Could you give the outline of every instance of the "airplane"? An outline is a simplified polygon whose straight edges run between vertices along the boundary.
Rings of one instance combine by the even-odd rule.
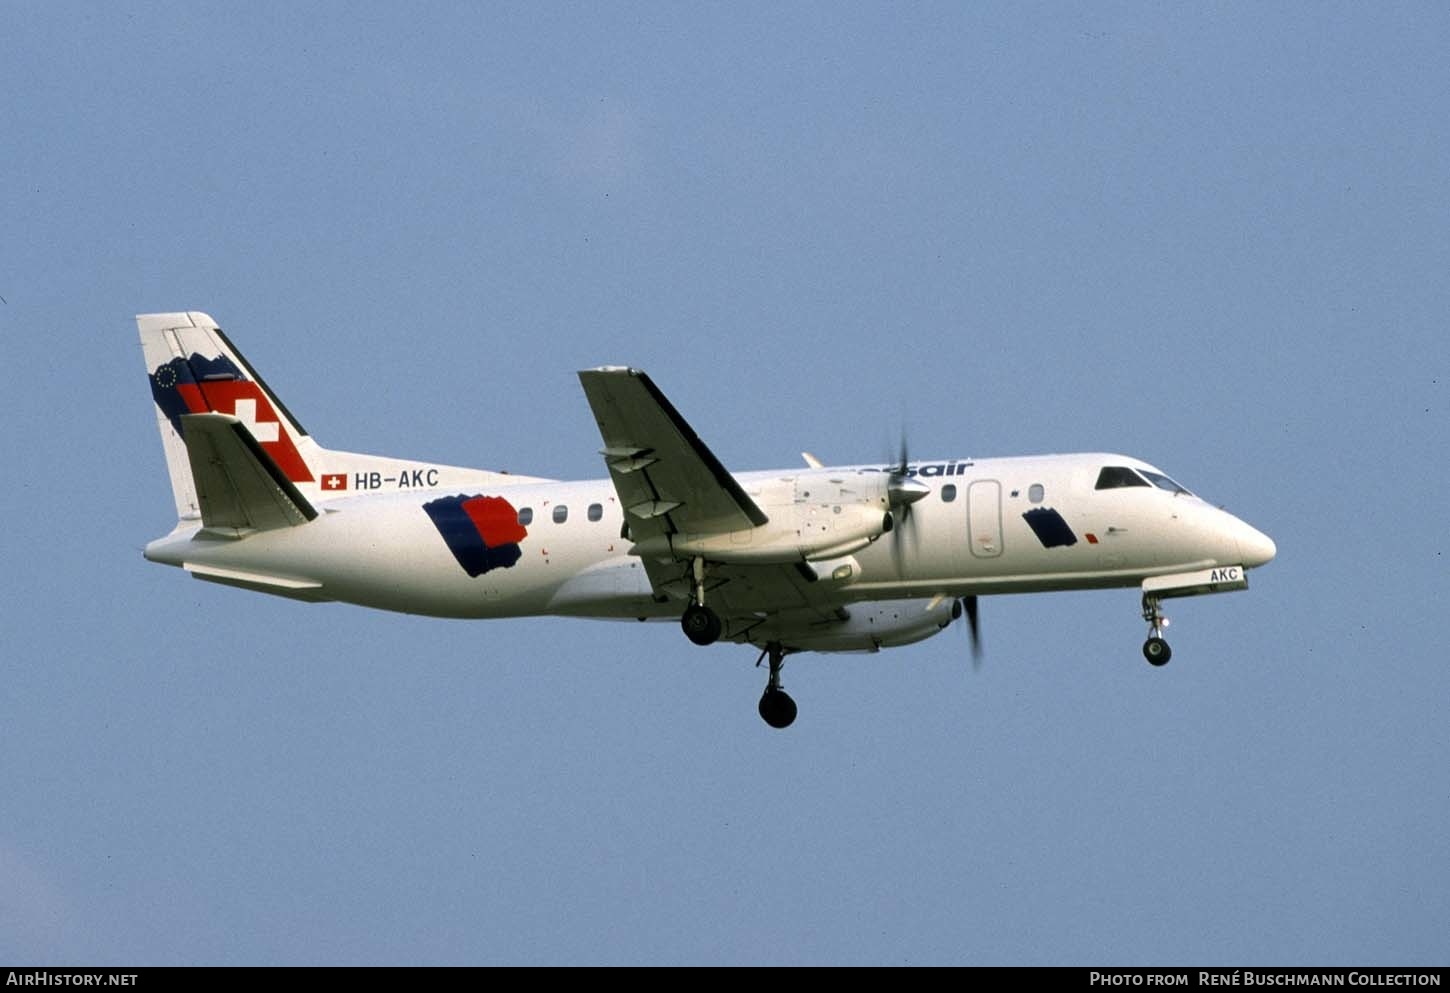
[[[1162,600],[1247,589],[1249,571],[1274,559],[1275,542],[1246,522],[1205,502],[1148,462],[1110,453],[909,460],[904,448],[896,463],[829,466],[804,452],[804,467],[736,473],[726,469],[647,374],[633,367],[605,366],[577,373],[600,433],[606,478],[566,481],[326,449],[316,442],[205,312],[139,314],[137,323],[178,517],[172,532],[145,545],[145,559],[183,568],[197,579],[308,602],[337,601],[404,613],[459,618],[540,616],[678,621],[687,639],[701,647],[720,641],[754,645],[769,670],[758,713],[774,729],[791,726],[798,708],[780,682],[785,657],[800,652],[870,652],[926,640],[965,615],[975,659],[980,657],[979,597],[998,594],[1136,586],[1148,632],[1142,654],[1155,667],[1170,661]]]

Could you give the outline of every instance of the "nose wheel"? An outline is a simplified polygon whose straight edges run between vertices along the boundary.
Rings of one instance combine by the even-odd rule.
[[[797,715],[797,707],[792,698],[781,689],[780,674],[786,652],[778,642],[770,642],[762,653],[761,660],[769,657],[769,674],[767,686],[759,702],[758,710],[763,720],[773,728],[782,729],[791,726]]]
[[[1154,666],[1163,666],[1171,659],[1171,649],[1168,643],[1162,637],[1149,637],[1143,645],[1143,653],[1147,661]]]
[[[1162,614],[1159,598],[1144,595],[1142,603],[1143,607],[1143,618],[1149,625],[1149,637],[1144,643],[1142,651],[1146,661],[1155,666],[1164,666],[1171,658],[1172,652],[1168,643],[1162,636],[1162,632],[1169,624],[1169,620]]]

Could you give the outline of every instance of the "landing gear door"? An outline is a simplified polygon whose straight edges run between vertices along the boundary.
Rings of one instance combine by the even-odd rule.
[[[968,515],[969,540],[972,555],[977,558],[993,558],[1002,554],[1001,486],[997,480],[978,480],[971,484],[968,491],[969,510]]]

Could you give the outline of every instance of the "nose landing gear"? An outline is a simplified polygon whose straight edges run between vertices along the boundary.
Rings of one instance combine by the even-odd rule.
[[[1145,594],[1142,600],[1143,619],[1149,624],[1149,636],[1142,648],[1145,659],[1154,666],[1163,666],[1170,660],[1172,652],[1168,643],[1162,636],[1162,630],[1169,625],[1168,619],[1162,614],[1158,597]]]

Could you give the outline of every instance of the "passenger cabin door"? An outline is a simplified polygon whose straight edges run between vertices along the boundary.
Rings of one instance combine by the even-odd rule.
[[[969,542],[972,554],[975,558],[994,558],[1002,554],[1001,484],[995,480],[977,480],[970,485],[968,492],[969,511],[968,516]]]

